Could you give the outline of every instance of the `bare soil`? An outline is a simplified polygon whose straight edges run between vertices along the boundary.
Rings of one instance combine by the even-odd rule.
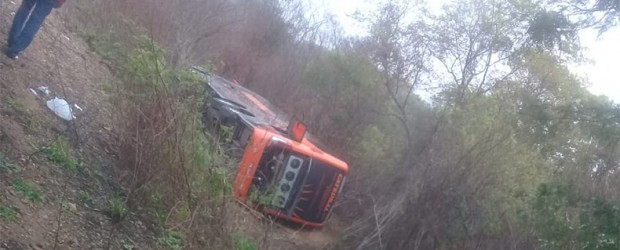
[[[144,222],[134,213],[130,213],[127,218],[116,224],[106,214],[109,201],[117,196],[121,190],[114,181],[114,156],[110,141],[112,137],[105,86],[111,82],[112,75],[99,57],[90,51],[87,45],[77,36],[66,29],[60,17],[62,10],[52,13],[30,47],[16,61],[0,55],[0,153],[23,169],[17,173],[1,173],[0,178],[0,204],[14,207],[18,212],[18,218],[15,222],[0,218],[0,249],[121,249],[134,246],[138,249],[155,248],[154,242],[155,234],[148,222]],[[60,139],[70,142],[74,154],[83,168],[75,174],[55,164],[50,163],[41,149]],[[83,111],[76,110],[77,119],[70,124],[55,116],[45,105],[45,101],[53,96],[63,98],[78,105]],[[14,13],[20,2],[2,1],[0,5],[0,47],[3,53],[6,48],[6,39]],[[45,198],[41,204],[27,200],[14,186],[15,179],[22,179],[36,187]],[[53,95],[47,97],[33,94],[30,89],[34,89],[46,85]]]

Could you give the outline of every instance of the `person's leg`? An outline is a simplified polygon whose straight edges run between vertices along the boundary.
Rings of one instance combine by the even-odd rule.
[[[30,17],[25,24],[23,29],[19,35],[16,39],[15,43],[10,47],[8,53],[9,57],[17,56],[18,54],[29,46],[32,41],[47,17],[53,9],[53,4],[46,0],[35,0],[36,2],[35,6],[31,13]]]
[[[22,31],[27,21],[31,11],[36,4],[37,0],[23,0],[18,10],[15,14],[11,29],[8,38],[8,44],[9,48],[13,43],[14,44]]]

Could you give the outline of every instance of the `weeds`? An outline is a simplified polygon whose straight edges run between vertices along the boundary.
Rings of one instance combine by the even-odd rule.
[[[83,190],[79,190],[81,191],[78,191],[78,198],[85,204],[90,207],[94,207],[96,202],[94,197],[88,192]]]
[[[104,182],[106,178],[104,173],[102,170],[102,166],[97,166],[99,167],[95,167],[83,168],[85,174],[91,178],[99,183]]]
[[[75,204],[68,202],[65,201],[61,203],[62,210],[63,208],[65,211],[75,213],[77,210],[77,208]]]
[[[122,198],[116,198],[109,201],[108,215],[112,220],[112,221],[116,223],[122,221],[126,216],[128,212],[126,204],[126,199]]]
[[[44,202],[44,198],[36,187],[24,180],[20,178],[18,178],[13,182],[13,186],[16,191],[20,193],[28,200],[32,202],[40,203]]]
[[[176,220],[181,221],[185,221],[191,218],[191,211],[189,207],[185,206],[182,206],[176,211],[175,216]]]
[[[210,173],[206,174],[201,178],[196,177],[196,182],[193,188],[197,192],[202,194],[207,195],[215,199],[219,199],[228,194],[232,192],[232,184],[228,181],[228,177],[225,171],[221,169],[213,169]]]
[[[277,187],[273,185],[271,185],[268,189],[263,191],[257,190],[253,190],[251,191],[249,196],[249,200],[256,202],[257,204],[264,205],[271,205],[274,201],[276,197],[277,193],[277,191],[276,193]]]
[[[119,42],[115,38],[113,34],[109,33],[99,33],[83,31],[78,34],[86,41],[86,42],[91,50],[98,54],[104,58],[111,61],[119,61],[124,59],[124,53],[125,47]]]
[[[246,236],[241,234],[234,234],[232,237],[233,245],[233,249],[236,250],[257,250],[258,248],[257,244],[255,243],[250,239]]]
[[[98,169],[95,169],[93,174],[96,179],[96,180],[100,181],[104,181],[105,179],[105,175],[102,171],[101,168],[96,168]]]
[[[17,117],[30,131],[34,131],[39,125],[39,121],[36,116],[32,114],[31,110],[27,108],[25,104],[21,101],[12,97],[7,97],[4,101],[8,107],[11,113]]]
[[[133,250],[138,248],[136,248],[136,244],[133,240],[129,239],[127,241],[123,240],[120,241],[121,245],[123,250]]]
[[[168,249],[179,250],[179,249],[183,249],[183,241],[182,234],[178,232],[174,231],[166,231],[165,234],[160,237],[156,239],[158,245],[159,245]]]
[[[49,146],[43,149],[43,152],[47,155],[47,159],[52,162],[61,166],[71,172],[77,172],[79,169],[79,165],[75,158],[71,156],[68,150],[67,142],[59,139],[53,143]]]
[[[128,197],[146,206],[159,223],[165,234],[156,240],[160,246],[172,249],[179,249],[184,246],[183,237],[186,233],[206,235],[211,234],[223,235],[225,237],[209,239],[221,242],[229,241],[229,237],[224,234],[222,216],[211,216],[225,211],[224,195],[230,191],[230,184],[226,172],[218,168],[223,165],[215,141],[204,135],[200,112],[205,96],[203,86],[204,79],[189,71],[181,71],[170,68],[166,62],[166,54],[163,48],[144,35],[132,37],[130,43],[124,43],[124,47],[115,46],[114,36],[98,38],[93,32],[89,41],[91,48],[113,62],[116,76],[123,82],[117,82],[110,90],[111,101],[119,110],[114,117],[115,131],[119,136],[119,163],[126,172],[121,181],[129,193]],[[126,212],[125,200],[110,200],[109,216],[116,221],[120,221]],[[190,247],[193,242],[184,242]],[[166,230],[173,227],[175,231]],[[198,237],[185,237],[194,239]]]
[[[150,203],[155,217],[161,226],[164,227],[165,225],[166,218],[166,214],[163,194],[160,192],[153,192],[150,197]]]
[[[22,170],[21,167],[8,161],[4,155],[0,154],[0,172],[11,173],[16,173],[21,171]]]
[[[219,129],[219,133],[224,139],[226,143],[231,143],[232,141],[233,135],[233,131],[232,127],[220,124]]]
[[[18,220],[18,212],[16,208],[12,206],[8,206],[0,204],[0,217],[8,221],[10,221],[14,222]]]

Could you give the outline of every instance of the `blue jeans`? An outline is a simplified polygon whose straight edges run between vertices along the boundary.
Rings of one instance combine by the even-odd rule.
[[[8,39],[8,49],[7,54],[10,56],[16,56],[30,45],[36,34],[42,25],[46,17],[49,15],[53,8],[53,4],[48,0],[23,0],[19,10],[16,12],[12,26]]]

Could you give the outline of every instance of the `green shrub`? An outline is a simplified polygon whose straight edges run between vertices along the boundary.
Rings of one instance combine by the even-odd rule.
[[[578,196],[571,185],[559,184],[545,184],[540,186],[535,200],[533,204],[533,215],[530,222],[534,227],[539,240],[545,249],[573,249],[600,250],[607,249],[611,250],[620,249],[620,204],[607,199]]]
[[[78,191],[78,198],[85,204],[91,207],[94,207],[96,202],[94,197],[87,191],[83,190],[79,190],[81,191]]]
[[[167,68],[164,49],[146,36],[139,36],[135,39],[138,41],[139,46],[129,54],[123,68],[124,76],[129,80],[128,84],[134,84],[152,88],[156,91],[162,90],[161,87],[165,87],[165,85],[171,77],[171,71]]]
[[[166,218],[167,214],[166,208],[164,202],[164,196],[161,192],[155,191],[150,196],[150,206],[155,217],[159,223],[161,227],[165,227]]]
[[[119,222],[123,220],[126,216],[128,211],[127,208],[126,203],[126,199],[122,198],[115,198],[109,201],[108,215],[111,218],[113,222]]]
[[[126,42],[122,42],[118,34],[114,32],[110,31],[106,32],[97,32],[82,30],[79,34],[86,42],[91,50],[107,60],[112,61],[118,63],[126,60],[126,56],[130,49]],[[131,23],[127,23],[126,27],[131,27]]]
[[[12,173],[16,173],[21,171],[21,167],[17,165],[10,162],[9,161],[4,155],[0,154],[0,174],[1,172]]]
[[[132,41],[123,43],[124,47],[117,47],[114,35],[99,38],[93,33],[89,43],[93,49],[117,65],[114,72],[119,80],[113,87],[109,88],[111,101],[120,111],[113,117],[120,140],[120,147],[126,150],[119,157],[119,164],[124,166],[137,177],[124,184],[132,193],[136,187],[141,187],[132,197],[148,204],[149,210],[165,231],[168,222],[176,226],[183,225],[192,215],[203,216],[223,206],[221,200],[210,202],[217,198],[223,198],[231,189],[226,172],[219,167],[223,165],[214,139],[206,136],[203,130],[200,110],[205,98],[203,83],[204,79],[190,70],[174,70],[166,63],[166,50],[143,34],[124,39]],[[157,239],[158,245],[176,250],[183,246],[181,232],[167,231],[163,236]],[[110,217],[117,221],[121,219],[124,212],[124,201],[112,200],[110,204]],[[222,227],[214,223],[200,227]],[[198,208],[208,212],[194,211]],[[209,201],[206,207],[202,201]]]
[[[13,186],[16,191],[20,193],[28,200],[32,202],[40,203],[44,202],[44,198],[36,187],[24,180],[20,178],[18,178],[13,182]]]
[[[233,244],[233,249],[236,250],[257,250],[258,248],[256,243],[255,243],[250,239],[246,236],[241,234],[234,234],[232,238]]]
[[[18,217],[18,214],[17,209],[12,206],[8,206],[0,204],[0,217],[8,221],[17,221]]]
[[[71,172],[77,172],[79,169],[79,165],[76,159],[69,153],[68,148],[67,142],[59,139],[53,143],[49,146],[44,148],[43,151],[46,155],[48,160],[63,167]]]
[[[179,249],[183,249],[183,239],[181,233],[174,231],[166,231],[166,233],[157,239],[157,244],[168,249],[178,250]]]

